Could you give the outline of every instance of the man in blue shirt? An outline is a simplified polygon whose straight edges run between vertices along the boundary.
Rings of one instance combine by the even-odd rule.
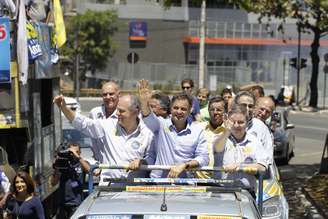
[[[170,110],[172,114],[167,118],[157,117],[151,110],[148,105],[151,97],[151,91],[146,80],[141,80],[139,83],[139,96],[141,103],[141,112],[143,116],[143,119],[148,128],[153,131],[156,137],[156,165],[173,165],[173,166],[168,173],[164,171],[152,171],[151,177],[168,177],[172,178],[181,177],[186,177],[187,175],[184,171],[189,168],[208,165],[209,159],[208,151],[203,129],[198,123],[193,123],[190,117],[192,102],[191,98],[185,94],[181,94],[177,95],[172,98]]]

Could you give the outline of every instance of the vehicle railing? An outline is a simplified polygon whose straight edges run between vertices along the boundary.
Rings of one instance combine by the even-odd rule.
[[[159,178],[155,180],[151,178],[136,178],[132,181],[136,183],[145,182],[149,182],[152,180],[157,183],[164,183],[177,184],[186,183],[192,184],[193,181],[194,184],[201,183],[221,183],[220,179],[205,179],[183,178]],[[261,171],[254,167],[250,167],[246,165],[240,164],[237,168],[236,172],[241,172],[254,175],[254,172],[258,177],[258,193],[257,202],[259,210],[262,216],[263,198],[263,177],[266,173],[266,171]],[[93,176],[93,172],[97,169],[115,169],[128,170],[130,165],[117,165],[99,164],[96,165],[92,165],[89,172],[89,176]],[[143,170],[147,171],[156,170],[164,170],[168,171],[174,166],[164,165],[141,165],[138,170]],[[200,171],[221,172],[225,172],[224,167],[213,167],[206,166],[202,167],[192,168],[185,171]],[[89,194],[93,192],[93,177],[88,177],[88,188]]]

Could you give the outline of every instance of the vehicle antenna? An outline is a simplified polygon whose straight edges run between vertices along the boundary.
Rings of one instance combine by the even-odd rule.
[[[166,187],[164,187],[163,200],[163,202],[162,202],[160,210],[163,211],[167,211],[167,206],[165,202],[166,198]]]

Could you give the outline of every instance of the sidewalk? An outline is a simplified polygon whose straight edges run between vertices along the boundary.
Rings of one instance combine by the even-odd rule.
[[[296,106],[292,107],[290,107],[290,113],[294,114],[298,114],[303,113],[316,115],[318,114],[323,115],[327,115],[328,117],[328,107],[325,108],[325,109],[321,107],[316,108],[305,106],[300,107]]]

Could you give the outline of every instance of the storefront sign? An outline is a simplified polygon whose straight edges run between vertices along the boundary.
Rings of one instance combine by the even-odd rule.
[[[130,22],[129,35],[129,40],[137,40],[146,41],[148,33],[147,32],[147,24],[146,22],[134,21],[132,22]]]
[[[10,33],[9,18],[8,18],[2,17],[4,18],[0,18],[0,49],[1,53],[0,64],[0,83],[9,83],[11,82],[10,71]]]

